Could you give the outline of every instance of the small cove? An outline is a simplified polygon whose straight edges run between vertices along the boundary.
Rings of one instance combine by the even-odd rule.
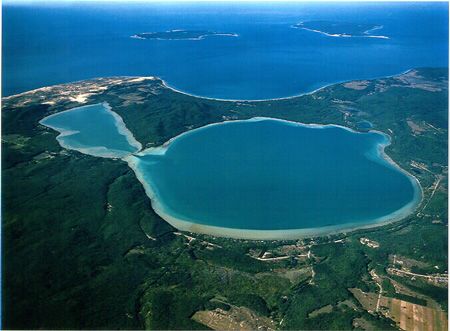
[[[101,103],[90,105],[74,108],[48,116],[40,121],[41,124],[60,132],[60,134],[57,139],[61,146],[68,149],[72,149],[87,154],[100,157],[117,158],[121,158],[138,151],[142,148],[141,144],[137,142],[132,134],[126,127],[122,119],[119,115],[112,111],[107,103]]]

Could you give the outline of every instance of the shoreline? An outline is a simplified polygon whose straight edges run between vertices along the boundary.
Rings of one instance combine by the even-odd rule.
[[[390,39],[390,37],[382,35],[370,35],[370,32],[382,29],[383,25],[374,26],[374,27],[365,31],[363,31],[363,33],[359,35],[353,35],[345,33],[331,33],[315,29],[313,29],[302,26],[302,24],[306,23],[308,22],[301,22],[290,26],[292,27],[290,28],[301,29],[312,32],[322,34],[329,37],[348,38],[367,38],[386,39]]]
[[[161,85],[177,93],[201,99],[225,102],[262,102],[269,101],[288,100],[307,95],[313,94],[321,90],[331,86],[357,81],[383,79],[391,78],[403,75],[417,69],[418,68],[410,68],[401,72],[390,75],[385,75],[368,78],[346,79],[329,83],[310,91],[300,93],[289,96],[261,99],[231,99],[217,98],[193,94],[182,90],[170,85],[167,81],[160,77],[156,76],[129,76],[125,75],[121,76],[94,77],[80,80],[65,82],[57,84],[44,86],[6,96],[1,97],[6,100],[16,97],[24,96],[29,93],[34,93],[51,89],[63,85],[87,82],[102,79],[148,79],[161,81]]]
[[[333,34],[318,30],[301,27],[295,27],[295,28],[317,33],[330,37],[345,38],[365,38],[384,39],[390,39],[389,37],[381,35],[358,35],[340,34]]]
[[[344,126],[333,124],[309,124],[267,117],[254,117],[250,119],[229,121],[213,123],[188,131],[182,133],[172,138],[159,147],[151,147],[123,158],[127,163],[143,186],[147,196],[149,197],[153,210],[162,218],[178,230],[237,239],[260,240],[275,240],[300,239],[305,237],[318,236],[347,232],[362,229],[376,227],[402,220],[415,212],[423,202],[423,190],[417,178],[402,168],[389,157],[384,151],[385,147],[389,146],[391,142],[390,136],[380,131],[374,130],[367,131],[370,133],[376,133],[381,135],[386,138],[385,142],[378,143],[374,151],[380,159],[386,161],[386,166],[390,166],[408,177],[414,189],[414,195],[412,200],[407,204],[401,208],[387,215],[375,219],[369,220],[364,224],[356,222],[313,228],[293,229],[271,230],[262,230],[231,228],[222,227],[196,223],[194,221],[180,217],[171,215],[162,203],[158,199],[157,189],[153,183],[147,181],[139,166],[139,162],[137,156],[142,156],[151,154],[156,155],[164,155],[172,143],[177,139],[191,133],[196,130],[202,130],[208,127],[230,123],[241,122],[269,120],[281,121],[290,125],[306,127],[317,129],[325,129],[329,127],[335,127],[359,134],[366,134],[368,133],[359,132]]]
[[[390,39],[389,37],[381,35],[371,35],[367,34],[367,32],[380,29],[382,28],[376,27],[363,32],[363,35],[352,35],[344,33],[338,34],[340,33],[336,33],[334,34],[318,30],[304,27],[293,25],[290,27],[297,29],[299,29],[307,31],[321,34],[329,37],[346,38],[364,38],[385,39]]]
[[[301,238],[309,236],[318,236],[336,233],[340,233],[362,229],[375,227],[402,220],[417,210],[423,200],[423,190],[417,178],[402,168],[386,154],[384,150],[391,142],[390,136],[383,132],[372,129],[366,132],[360,132],[348,127],[337,124],[304,123],[269,117],[255,117],[248,119],[217,122],[184,132],[170,139],[160,146],[144,149],[128,129],[120,116],[112,110],[108,103],[102,102],[103,107],[114,117],[116,127],[121,135],[126,137],[131,146],[138,149],[134,152],[117,151],[103,147],[81,148],[76,148],[66,145],[60,138],[77,132],[51,127],[61,133],[56,138],[63,148],[75,150],[85,154],[109,158],[119,158],[126,161],[144,187],[146,194],[150,198],[152,207],[159,216],[179,230],[233,238],[254,240],[269,239],[279,240],[293,238]],[[272,120],[281,121],[292,125],[320,129],[324,129],[328,127],[337,127],[357,134],[376,133],[386,137],[386,143],[377,144],[376,151],[381,159],[394,168],[407,176],[414,188],[414,197],[411,202],[391,214],[372,220],[368,224],[352,223],[314,228],[278,230],[259,230],[226,228],[200,224],[172,216],[165,209],[158,199],[152,184],[147,182],[140,173],[135,158],[140,155],[155,154],[163,155],[173,141],[184,135],[190,134],[194,131],[204,129],[210,126],[242,121],[260,121],[263,120]],[[330,85],[326,85],[316,90],[295,96],[276,99],[259,100],[259,101],[292,99],[307,94],[311,94]],[[43,125],[42,121],[52,116],[92,105],[84,105],[50,115],[38,122]],[[161,79],[162,85],[179,93],[186,94],[198,98],[204,98],[173,89]],[[228,100],[212,99],[220,101],[241,101],[239,100]],[[136,76],[123,76],[129,78],[133,78]],[[414,69],[408,69],[404,74]],[[394,77],[399,75],[388,76]]]
[[[322,90],[332,86],[356,81],[365,80],[371,80],[391,78],[403,75],[415,70],[415,68],[411,68],[396,74],[391,75],[381,76],[370,78],[354,79],[338,81],[324,85],[320,87],[308,92],[304,92],[290,96],[273,98],[263,99],[227,99],[210,97],[193,94],[179,89],[175,87],[170,85],[167,81],[161,78],[157,77],[161,82],[163,86],[173,91],[184,95],[201,99],[208,100],[224,102],[258,102],[275,101],[295,99],[295,98],[302,97],[307,95],[311,95]]]
[[[103,107],[114,117],[115,121],[115,125],[117,129],[119,134],[125,136],[126,139],[131,146],[135,147],[138,151],[142,150],[142,144],[138,141],[136,139],[133,134],[126,126],[121,116],[112,110],[112,107],[106,102],[102,102]]]

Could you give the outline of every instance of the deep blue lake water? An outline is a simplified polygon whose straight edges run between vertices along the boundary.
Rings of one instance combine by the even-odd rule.
[[[295,95],[338,81],[367,78],[396,74],[413,67],[428,66],[448,66],[448,3],[355,3],[345,4],[331,3],[313,4],[309,3],[249,4],[131,4],[34,5],[30,6],[14,5],[10,3],[3,6],[3,62],[2,91],[5,96],[48,85],[96,77],[118,75],[159,76],[167,81],[169,85],[196,95],[230,99],[262,99]],[[349,38],[335,38],[304,30],[291,28],[292,24],[309,20],[327,20],[384,25],[377,32],[391,39]],[[238,38],[212,37],[200,41],[184,40],[141,40],[129,38],[132,34],[172,29],[207,30],[240,34]]]
[[[178,220],[215,227],[252,230],[278,230],[360,226],[403,217],[417,205],[421,196],[417,182],[382,157],[378,148],[388,142],[387,136],[375,132],[357,133],[336,126],[314,127],[297,125],[290,122],[268,119],[237,121],[204,127],[179,136],[165,148],[150,149],[128,159],[153,201],[153,206],[158,213],[178,228],[203,232],[210,231],[191,228]],[[271,238],[283,238],[284,235],[271,234]],[[221,230],[212,234],[224,235],[227,231]],[[239,230],[230,235],[239,237]],[[255,237],[247,234],[247,238]]]

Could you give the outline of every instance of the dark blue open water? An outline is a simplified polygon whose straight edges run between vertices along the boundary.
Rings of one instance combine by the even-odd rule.
[[[160,76],[172,86],[196,95],[230,99],[261,99],[288,96],[310,91],[326,84],[344,80],[371,78],[399,73],[413,67],[428,66],[448,66],[448,3],[401,3],[375,4],[371,3],[271,4],[132,4],[26,6],[3,5],[3,64],[2,91],[4,96],[48,85],[102,76],[121,75]],[[364,38],[335,38],[299,29],[292,29],[290,25],[307,20],[329,20],[384,25],[377,33],[389,36],[389,40]],[[240,38],[214,37],[199,41],[136,40],[128,37],[133,34],[143,32],[162,31],[171,29],[206,30],[238,33]]]

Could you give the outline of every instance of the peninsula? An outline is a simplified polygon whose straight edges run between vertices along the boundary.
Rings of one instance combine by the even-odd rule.
[[[257,101],[225,101],[195,97],[169,88],[157,77],[118,77],[100,78],[41,88],[2,99],[2,172],[4,269],[3,326],[8,329],[214,329],[221,330],[240,327],[251,329],[415,329],[447,330],[447,206],[448,68],[419,68],[391,77],[343,82],[325,87],[312,93],[284,99]],[[158,171],[170,170],[190,188],[189,176],[182,176],[181,171],[201,171],[206,161],[200,157],[196,168],[184,169],[177,165],[178,159],[171,154],[191,139],[201,139],[202,150],[185,149],[185,153],[215,152],[207,146],[214,139],[203,139],[203,133],[223,135],[221,130],[236,130],[239,123],[246,129],[258,131],[265,142],[257,148],[273,147],[264,126],[293,136],[284,142],[285,155],[299,144],[298,134],[328,130],[363,143],[359,154],[363,159],[371,140],[390,136],[390,145],[383,141],[385,158],[372,165],[401,180],[415,177],[423,191],[423,198],[399,220],[376,227],[276,240],[235,239],[180,230],[167,222],[157,214],[145,189],[126,159],[140,157],[142,166],[149,166],[149,162],[167,162]],[[116,138],[109,148],[121,152],[117,154],[101,153],[89,146],[95,127],[70,121],[75,127],[63,127],[56,121],[68,116],[87,116],[86,111],[106,124],[105,131],[96,137],[95,144],[103,144],[105,134]],[[241,144],[231,139],[221,139],[228,157],[222,163],[232,159]],[[248,188],[260,177],[247,170],[245,177]],[[136,151],[145,150],[166,152],[152,155],[152,161]],[[389,158],[410,175],[394,173]],[[295,176],[296,162],[292,167],[276,176]],[[272,179],[267,192],[276,198],[276,182]],[[250,140],[240,139],[243,151],[255,144]],[[329,150],[326,136],[316,135],[323,138],[323,154]],[[392,177],[382,182],[392,189]],[[292,122],[305,124],[308,128],[299,129]],[[309,129],[312,124],[328,129]],[[349,153],[354,144],[346,144]],[[367,194],[366,186],[358,192]],[[272,157],[265,162],[278,162]],[[82,145],[73,147],[82,138]]]

